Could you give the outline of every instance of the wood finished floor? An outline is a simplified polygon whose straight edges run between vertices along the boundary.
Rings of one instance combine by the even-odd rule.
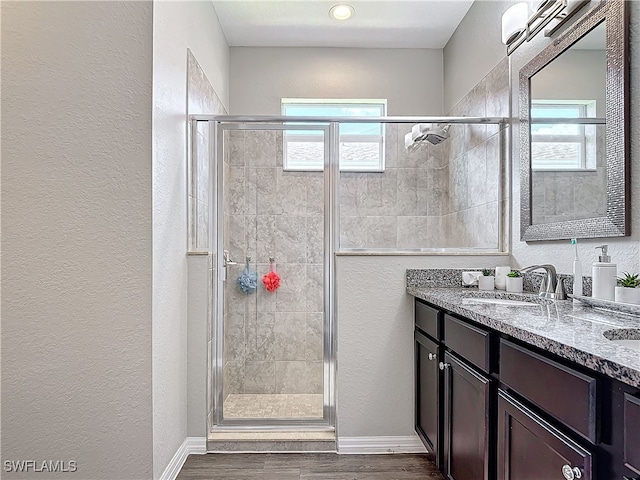
[[[312,453],[306,454],[284,453],[271,454],[263,453],[260,454],[221,454],[189,455],[176,480],[394,480],[444,480],[428,454],[357,455],[340,455],[333,453]]]

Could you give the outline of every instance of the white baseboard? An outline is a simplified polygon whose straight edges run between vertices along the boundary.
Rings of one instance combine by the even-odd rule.
[[[382,454],[405,453],[426,453],[426,449],[416,434],[411,436],[391,436],[369,437],[338,437],[338,454]]]
[[[206,454],[206,437],[187,437],[176,452],[160,477],[160,480],[175,480],[189,454]]]

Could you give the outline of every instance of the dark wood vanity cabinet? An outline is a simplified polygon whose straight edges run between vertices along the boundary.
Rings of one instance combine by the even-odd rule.
[[[449,480],[462,480],[469,479],[490,480],[490,456],[491,448],[489,443],[490,429],[490,379],[453,354],[445,353],[442,365],[444,373],[444,449],[443,473]]]
[[[640,480],[640,390],[579,365],[529,345],[469,320],[456,316],[416,299],[415,339],[416,365],[416,430],[428,450],[434,454],[440,469],[448,480],[548,480],[555,479]]]
[[[415,333],[416,386],[415,390],[416,396],[416,430],[429,452],[433,454],[438,467],[440,467],[441,459],[440,411],[442,403],[440,392],[439,345],[418,330]]]
[[[592,467],[592,454],[570,438],[551,425],[538,415],[504,391],[499,390],[497,415],[498,427],[498,480],[554,479],[573,478],[588,480],[594,478]]]

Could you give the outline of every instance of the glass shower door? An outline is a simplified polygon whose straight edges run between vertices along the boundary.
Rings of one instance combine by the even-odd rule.
[[[329,126],[261,124],[220,124],[218,130],[218,262],[217,303],[214,410],[215,425],[262,425],[331,424],[332,386],[331,365],[331,330],[327,299],[329,294],[328,218],[325,210],[327,182],[323,167],[329,164]],[[273,271],[281,281],[265,285],[263,277]]]

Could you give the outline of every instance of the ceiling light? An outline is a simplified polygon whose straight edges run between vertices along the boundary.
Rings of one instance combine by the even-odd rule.
[[[337,4],[332,7],[329,12],[330,17],[336,20],[343,21],[349,19],[353,14],[355,10],[351,5],[343,4]]]

